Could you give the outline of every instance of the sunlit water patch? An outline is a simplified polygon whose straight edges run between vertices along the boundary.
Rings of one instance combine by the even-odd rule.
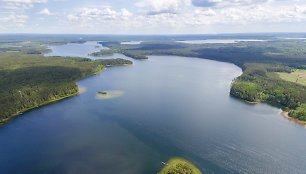
[[[105,100],[119,97],[125,94],[124,93],[124,92],[120,90],[107,90],[109,91],[104,91],[101,93],[97,92],[96,97],[95,95],[95,99],[100,100]],[[105,93],[105,94],[102,93],[106,92]]]
[[[50,49],[53,51],[44,55],[47,56],[53,56],[72,57],[80,57],[96,59],[94,57],[89,55],[89,54],[96,52],[98,52],[103,49],[110,49],[108,48],[103,46],[96,41],[87,41],[89,42],[81,43],[69,43],[65,45],[55,45],[49,46],[49,50]]]
[[[233,40],[233,39],[228,40],[220,39],[208,39],[206,40],[192,40],[180,41],[176,41],[180,43],[193,44],[208,44],[212,43],[210,44],[216,43],[214,44],[219,43],[226,43],[230,44],[230,43],[247,42],[262,42],[266,40],[262,40],[248,39],[237,39]]]
[[[87,88],[84,86],[78,83],[77,85],[78,85],[79,90],[79,94],[82,94],[87,92]]]
[[[125,41],[127,42],[122,42],[119,44],[126,45],[137,45],[142,43],[144,41]]]

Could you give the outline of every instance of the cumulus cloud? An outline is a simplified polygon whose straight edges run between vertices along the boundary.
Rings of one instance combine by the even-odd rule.
[[[107,7],[99,9],[100,8],[82,8],[78,13],[74,14],[69,14],[67,17],[72,20],[79,20],[77,19],[84,20],[113,20],[122,17],[128,17],[132,14],[128,11],[129,10],[123,9],[119,12],[113,10],[108,7]]]
[[[188,5],[190,4],[190,0],[142,0],[144,1],[140,1],[135,4],[137,7],[144,8],[146,13],[149,15],[154,15],[164,13],[176,14],[181,9],[186,5]]]
[[[120,24],[122,21],[126,21],[131,18],[134,15],[126,9],[124,8],[119,11],[112,10],[110,7],[105,7],[101,8],[85,8],[79,9],[76,13],[67,15],[67,18],[69,21],[78,23],[80,27],[94,27],[95,25],[99,25],[107,23],[116,23]]]
[[[44,8],[44,9],[37,13],[43,15],[48,15],[46,16],[51,15],[53,14],[46,8]]]
[[[47,0],[0,0],[1,1],[5,3],[0,7],[1,8],[8,10],[24,10],[29,9],[34,7],[34,3],[35,4],[47,3]]]
[[[276,7],[257,5],[258,6],[243,7],[237,8],[233,7],[220,9],[200,9],[196,10],[193,14],[187,14],[185,17],[186,24],[195,25],[222,24],[223,25],[232,24],[248,24],[250,25],[258,23],[267,23],[265,24],[272,23],[293,22],[297,22],[306,21],[306,6],[294,6],[296,7],[280,6]]]
[[[9,25],[13,25],[15,26],[22,27],[27,21],[27,20],[29,17],[25,15],[19,15],[11,14],[11,15],[1,18],[0,17],[0,21],[4,22]]]

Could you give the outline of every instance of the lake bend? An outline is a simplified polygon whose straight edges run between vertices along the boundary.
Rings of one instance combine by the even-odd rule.
[[[93,173],[155,174],[164,166],[160,163],[174,157],[183,157],[195,164],[204,173],[294,173],[301,174],[306,172],[306,129],[302,126],[288,120],[280,116],[281,109],[264,103],[250,104],[229,95],[231,81],[242,73],[241,69],[233,64],[197,58],[170,56],[149,56],[149,60],[135,60],[120,54],[95,58],[123,58],[132,60],[134,64],[130,66],[109,67],[99,74],[77,81],[80,85],[87,89],[84,93],[29,111],[0,127],[0,171],[5,174],[62,173]],[[56,52],[48,54],[55,56],[77,56],[86,57],[98,48],[94,42],[82,44],[51,46]],[[109,91],[117,93],[116,97],[105,98],[97,97],[97,91]]]

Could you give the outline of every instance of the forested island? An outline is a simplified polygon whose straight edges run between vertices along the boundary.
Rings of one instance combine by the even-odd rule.
[[[156,174],[202,174],[202,172],[194,165],[190,162],[182,158],[176,158],[178,157],[170,159],[167,163],[164,163],[165,167],[158,173]]]
[[[26,111],[45,104],[78,94],[79,90],[75,82],[81,79],[98,73],[103,70],[105,66],[126,65],[132,64],[132,61],[121,59],[93,60],[85,58],[71,57],[44,57],[43,53],[48,52],[47,47],[39,44],[27,43],[11,43],[1,44],[0,51],[0,124],[3,124],[16,116]]]

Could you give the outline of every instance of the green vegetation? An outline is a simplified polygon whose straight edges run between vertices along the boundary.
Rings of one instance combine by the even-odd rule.
[[[121,45],[117,42],[108,42],[102,43],[117,52],[134,54],[139,55],[172,55],[203,58],[233,63],[241,67],[244,71],[241,77],[237,78],[231,87],[231,95],[245,100],[251,102],[268,102],[293,109],[289,115],[298,119],[306,121],[301,112],[294,112],[295,108],[301,110],[305,107],[306,100],[305,85],[304,77],[297,80],[297,75],[306,72],[306,43],[302,40],[294,40],[278,39],[274,37],[264,36],[255,39],[268,40],[264,42],[241,42],[230,44],[215,43],[213,44],[189,44],[179,43],[172,41],[148,41],[138,45]],[[301,69],[292,73],[292,69]],[[128,54],[125,55],[132,57]]]
[[[292,72],[290,73],[285,73],[281,72],[277,73],[280,77],[282,79],[288,81],[293,82],[306,86],[306,70],[297,69]]]
[[[106,95],[108,93],[105,91],[98,91],[99,94],[103,94]]]
[[[52,36],[48,35],[38,36],[0,36],[0,50],[1,56],[11,55],[7,57],[16,57],[30,56],[31,58],[42,57],[41,54],[49,50],[42,44],[64,44],[69,42],[80,43],[93,40],[103,40],[100,44],[110,48],[110,49],[91,54],[96,56],[107,55],[115,53],[121,53],[135,59],[148,59],[147,55],[171,55],[203,58],[233,63],[239,66],[244,70],[243,74],[232,83],[230,95],[252,102],[267,102],[277,104],[292,109],[289,115],[300,120],[305,120],[303,114],[305,107],[305,82],[301,74],[305,74],[306,64],[306,42],[303,40],[296,40],[280,39],[287,37],[306,37],[304,34],[259,34],[257,35],[215,35],[171,36],[82,36],[71,35],[67,36]],[[54,79],[54,83],[64,81],[68,79],[73,82],[77,79],[87,76],[95,71],[100,71],[102,63],[107,66],[116,64],[117,65],[127,64],[120,60],[115,64],[113,60],[107,63],[108,60],[100,61],[90,61],[86,59],[69,58],[66,62],[56,63],[48,68],[50,62],[46,63],[42,62],[40,58],[38,67],[45,66],[44,70],[54,69],[63,74],[77,74],[69,76],[63,76],[63,79]],[[28,62],[17,63],[0,62],[5,69],[0,69],[1,80],[11,78],[11,75],[22,74],[21,70],[26,71],[41,71],[39,70],[34,70],[32,65],[30,66]],[[230,44],[215,43],[213,44],[187,44],[175,42],[175,40],[194,40],[196,39],[254,39],[267,40],[264,42],[241,42]],[[121,45],[120,41],[139,40],[145,41],[138,45]],[[70,91],[66,95],[72,94],[76,90],[66,83],[66,87],[62,86],[64,92]],[[13,93],[16,98],[19,87],[6,93]],[[57,97],[64,96],[61,91]],[[60,77],[56,73],[52,77]],[[26,83],[21,80],[17,83]],[[49,96],[44,98],[54,98]],[[54,68],[56,64],[58,67]],[[5,102],[4,99],[1,104]]]
[[[293,118],[297,118],[297,119],[305,121],[306,119],[306,103],[304,103],[302,104],[294,110],[291,110],[289,113],[289,115],[293,117]]]
[[[235,81],[232,85],[230,93],[233,96],[252,102],[266,102],[278,104],[282,106],[298,110],[292,110],[289,115],[299,119],[299,120],[306,121],[305,117],[306,101],[306,87],[302,85],[293,82],[287,81],[280,79],[277,73],[281,72],[286,73],[290,72],[290,68],[286,66],[280,65],[248,63],[249,64],[245,64],[245,69],[243,74],[235,80]]]
[[[38,52],[46,52],[47,50],[45,46],[38,46],[35,44],[30,44],[25,46],[21,44],[19,47],[10,45],[1,45],[2,48],[7,47],[0,52],[0,124],[4,123],[14,117],[30,109],[61,99],[78,94],[78,86],[74,83],[78,80],[100,72],[107,66],[132,64],[131,60],[117,59],[97,60],[93,61],[90,59],[80,58],[45,57]],[[12,52],[12,47],[16,47],[15,52]],[[34,54],[28,50],[38,51]]]
[[[136,59],[148,59],[148,57],[144,55],[140,54],[136,51],[131,51],[126,50],[119,52],[125,55],[125,56],[130,57]]]
[[[89,55],[92,56],[102,56],[113,55],[115,53],[114,50],[110,49],[104,49],[98,52],[95,52]]]
[[[169,160],[165,166],[158,174],[202,174],[200,170],[198,168],[188,161],[182,158],[173,158]]]

